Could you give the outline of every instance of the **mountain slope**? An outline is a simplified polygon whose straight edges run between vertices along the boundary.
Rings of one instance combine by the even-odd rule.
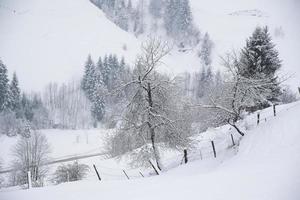
[[[115,53],[126,58],[129,64],[133,64],[135,56],[139,51],[140,44],[150,32],[136,39],[133,35],[123,31],[107,19],[100,9],[96,8],[89,0],[1,0],[0,5],[0,57],[7,66],[10,73],[17,71],[22,87],[27,90],[41,90],[49,81],[67,81],[73,77],[80,77],[83,70],[82,65],[90,52],[96,62],[97,57],[106,53]],[[297,11],[300,3],[295,0],[288,0],[283,4],[281,0],[247,1],[230,0],[225,2],[218,0],[207,1],[203,0],[190,0],[195,23],[202,33],[208,32],[214,42],[213,57],[213,65],[216,69],[221,68],[219,58],[227,51],[240,48],[245,44],[245,40],[252,32],[257,25],[270,25],[270,31],[280,53],[280,57],[283,61],[283,66],[281,74],[294,74],[293,78],[287,82],[295,88],[300,85],[300,70],[298,63],[300,43],[299,39],[300,29],[297,19],[300,17]],[[186,71],[198,71],[201,63],[197,57],[197,49],[192,49],[184,53],[174,49],[171,54],[165,61],[164,71],[172,75]],[[128,50],[122,49],[125,44]],[[134,5],[139,0],[134,0]]]
[[[17,200],[42,199],[46,200],[55,199],[57,200],[70,198],[77,200],[88,198],[89,199],[150,199],[198,199],[217,200],[215,199],[250,200],[256,199],[265,200],[298,200],[300,197],[299,186],[300,188],[300,173],[298,168],[300,164],[300,158],[298,154],[300,151],[299,135],[300,125],[298,121],[298,117],[300,112],[300,103],[298,102],[292,104],[280,106],[276,117],[271,117],[272,111],[270,108],[260,112],[263,116],[267,117],[267,121],[247,132],[240,144],[237,155],[222,163],[217,164],[218,161],[210,160],[196,161],[172,170],[159,176],[148,178],[125,181],[105,181],[101,182],[85,181],[63,184],[56,186],[40,188],[22,191],[6,192],[0,193],[1,199],[5,200],[12,199]]]
[[[125,57],[130,64],[134,59],[139,46],[138,42],[134,36],[120,29],[106,18],[103,13],[87,0],[27,0],[29,1],[18,0],[0,1],[0,24],[1,28],[0,35],[0,56],[3,61],[8,67],[8,71],[11,73],[15,70],[19,76],[22,87],[28,90],[41,90],[49,81],[67,81],[74,76],[79,77],[82,73],[83,69],[83,65],[89,53],[91,53],[96,63],[99,56],[109,53],[114,53]],[[127,45],[127,51],[123,50],[123,45]]]

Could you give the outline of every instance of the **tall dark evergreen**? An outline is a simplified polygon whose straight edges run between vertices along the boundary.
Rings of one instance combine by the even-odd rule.
[[[88,98],[92,101],[93,97],[93,93],[95,88],[96,70],[96,68],[94,63],[92,60],[91,56],[89,55],[87,60],[85,64],[85,70],[81,85],[83,90],[86,94]]]
[[[103,66],[101,72],[104,84],[105,85],[107,86],[108,84],[109,79],[110,67],[108,57],[106,54],[103,60]]]
[[[105,114],[105,95],[106,91],[102,76],[100,70],[97,70],[96,73],[95,88],[93,92],[93,98],[91,111],[93,116],[96,121],[101,121],[103,118]]]
[[[190,30],[192,26],[192,20],[193,22],[191,10],[189,2],[189,0],[179,0],[177,4],[178,8],[177,7],[178,12],[177,17],[178,17],[177,22],[177,27],[182,35],[184,37],[188,37],[190,33]]]
[[[166,1],[166,4],[164,18],[164,23],[166,31],[168,35],[173,37],[175,33],[176,23],[176,19],[177,19],[176,15],[178,7],[176,6],[177,0],[170,0]]]
[[[5,65],[3,64],[1,60],[0,61],[0,112],[9,108],[10,100],[9,101],[10,96],[9,87],[9,81],[7,73],[7,69]]]
[[[199,54],[200,57],[203,65],[206,66],[212,65],[211,64],[212,61],[211,56],[213,46],[213,42],[211,41],[208,33],[205,33],[201,46],[201,48]]]
[[[30,100],[26,95],[25,93],[22,94],[21,103],[23,116],[26,120],[30,121],[34,120],[33,119],[34,114],[32,108],[32,104]]]
[[[11,109],[16,112],[17,111],[20,109],[21,103],[21,96],[18,80],[16,73],[14,73],[10,85],[11,102]]]
[[[167,34],[171,37],[174,38],[179,45],[179,47],[185,47],[185,45],[193,45],[198,42],[199,37],[199,33],[198,29],[194,27],[192,14],[189,2],[189,0],[169,0],[165,2],[164,23]]]
[[[246,47],[242,51],[241,61],[242,65],[242,70],[241,75],[248,78],[261,79],[269,79],[271,83],[268,87],[272,91],[272,95],[267,98],[271,101],[276,101],[276,100],[280,94],[280,89],[276,72],[280,69],[281,65],[281,61],[279,58],[279,53],[275,48],[275,44],[273,43],[267,27],[261,28],[262,27],[257,27],[250,38],[246,41]]]

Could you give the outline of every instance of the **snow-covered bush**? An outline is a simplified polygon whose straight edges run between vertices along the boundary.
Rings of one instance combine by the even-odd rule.
[[[82,179],[86,176],[89,169],[88,165],[82,164],[78,164],[77,160],[76,162],[72,163],[73,164],[62,165],[58,166],[55,172],[53,180],[54,183],[57,184],[65,182],[81,180]]]

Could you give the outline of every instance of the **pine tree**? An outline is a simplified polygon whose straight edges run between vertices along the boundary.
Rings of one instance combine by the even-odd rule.
[[[172,37],[175,35],[176,25],[175,23],[177,18],[176,19],[177,7],[175,1],[177,2],[179,0],[168,0],[166,3],[166,5],[164,17],[164,23],[167,34]]]
[[[17,112],[20,108],[21,104],[21,96],[20,92],[19,85],[16,73],[15,74],[14,72],[13,77],[11,81],[10,87],[11,99],[11,107],[12,111],[13,111]]]
[[[187,44],[187,45],[191,45],[195,43],[198,43],[199,32],[195,27],[194,28],[192,15],[190,5],[188,0],[168,0],[166,3],[164,15],[164,23],[166,31],[168,35],[176,40],[182,48]]]
[[[110,67],[108,59],[108,57],[106,54],[103,60],[103,67],[101,68],[101,72],[104,84],[107,88],[108,85],[109,77],[110,70]]]
[[[211,41],[209,36],[208,33],[205,33],[201,46],[201,51],[200,49],[199,55],[203,64],[203,65],[207,66],[211,65],[211,53],[213,45],[212,41]]]
[[[272,84],[270,84],[269,88],[272,92],[272,96],[268,97],[268,101],[276,101],[276,100],[280,94],[280,88],[278,83],[278,79],[275,73],[280,69],[281,65],[281,61],[279,58],[279,53],[275,48],[275,44],[273,44],[272,40],[267,27],[261,28],[262,27],[257,27],[250,38],[246,41],[246,48],[242,49],[241,62],[243,67],[241,73],[241,75],[247,78],[262,79],[270,79]]]
[[[98,77],[95,89],[93,95],[92,109],[91,107],[92,116],[98,121],[101,121],[103,118],[105,114],[105,91],[106,91],[102,80],[101,79],[101,75],[98,75]]]
[[[129,14],[127,8],[126,8],[124,0],[120,0],[122,1],[118,1],[115,6],[116,6],[115,11],[116,11],[115,13],[114,22],[122,29],[126,31],[128,31],[129,21]]]
[[[95,88],[96,70],[96,68],[93,61],[92,60],[90,55],[89,55],[85,65],[85,72],[82,81],[82,88],[85,92],[88,98],[92,101],[93,97],[93,93]]]
[[[127,5],[127,9],[128,11],[132,11],[132,2],[133,1],[129,0]]]
[[[107,87],[108,91],[111,91],[114,86],[114,80],[116,79],[116,75],[118,68],[118,61],[115,55],[110,54],[108,57],[108,69],[110,69],[106,71],[108,71],[108,78]]]
[[[10,101],[9,99],[10,95],[9,88],[9,82],[7,74],[7,69],[5,65],[3,64],[1,60],[0,61],[0,112],[9,108]]]
[[[189,36],[189,32],[192,25],[192,21],[193,21],[190,7],[189,2],[188,0],[180,0],[178,4],[178,12],[177,27],[180,32],[181,33],[183,37],[185,37]]]
[[[33,110],[32,108],[32,104],[28,97],[27,97],[25,93],[23,93],[22,96],[21,102],[22,112],[23,118],[24,116],[27,121],[32,121],[34,116]]]
[[[156,18],[160,18],[162,15],[163,1],[161,0],[151,0],[149,6],[149,10],[150,14]]]

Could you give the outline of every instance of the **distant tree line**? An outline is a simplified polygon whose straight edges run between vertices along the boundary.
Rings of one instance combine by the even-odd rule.
[[[9,81],[6,67],[0,59],[0,130],[1,134],[12,136],[19,134],[25,136],[29,136],[32,128],[44,128],[48,127],[49,120],[48,119],[48,114],[47,110],[44,106],[41,99],[37,94],[29,95],[23,93],[22,95],[20,89],[18,79],[16,73],[13,73],[12,81]]]
[[[126,31],[132,32],[136,35],[144,34],[145,30],[149,30],[152,32],[157,32],[158,26],[162,26],[168,36],[173,39],[178,46],[183,48],[187,46],[196,46],[200,41],[200,31],[194,26],[189,0],[153,0],[147,1],[141,0],[137,2],[136,6],[133,6],[131,0],[89,0],[102,10],[108,18],[121,28]],[[146,21],[148,16],[153,18],[152,22]]]
[[[103,120],[107,111],[109,117],[111,108],[117,106],[123,99],[125,94],[125,90],[123,93],[113,97],[108,95],[109,93],[113,92],[116,87],[121,84],[129,78],[131,73],[129,67],[125,63],[124,58],[118,59],[116,55],[109,54],[99,58],[96,64],[93,61],[90,55],[89,55],[84,68],[84,75],[81,82],[81,86],[86,96],[91,102],[91,112],[94,119],[94,125]]]

